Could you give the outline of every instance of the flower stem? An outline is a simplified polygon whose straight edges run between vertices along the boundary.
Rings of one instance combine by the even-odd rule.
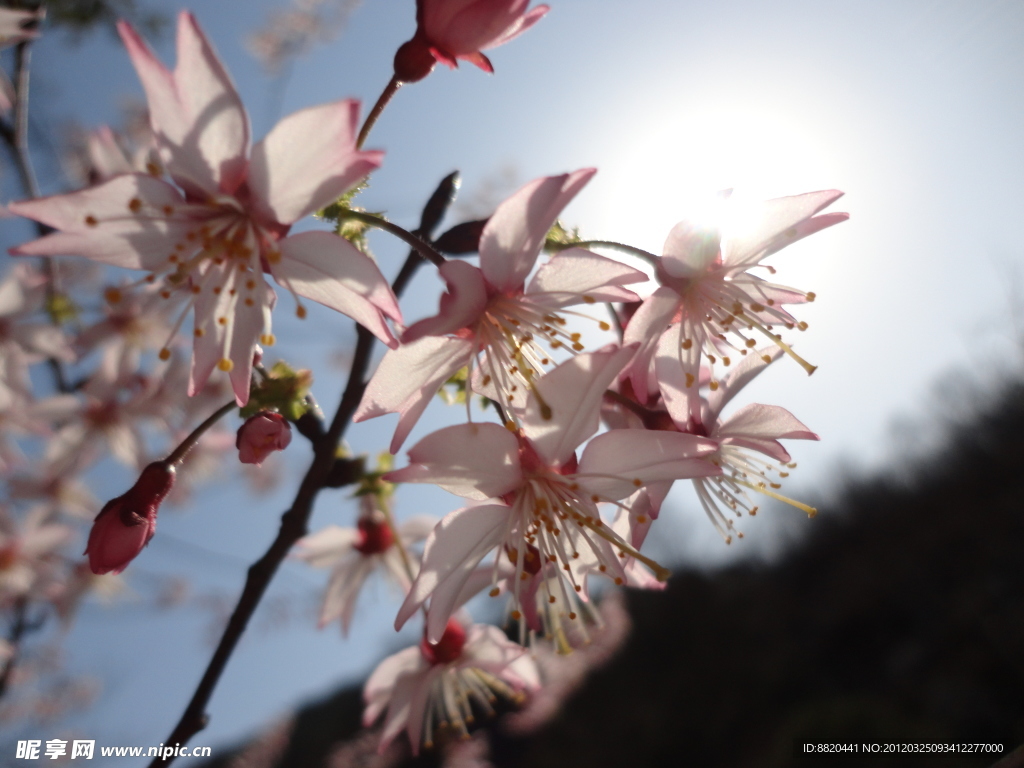
[[[440,268],[445,262],[445,257],[419,236],[378,216],[360,211],[348,209],[343,212],[343,217],[356,220],[368,225],[385,231],[404,241],[422,257]]]
[[[658,256],[639,248],[625,244],[612,241],[593,240],[563,244],[558,244],[561,246],[556,250],[563,250],[574,247],[585,248],[591,248],[593,247],[617,250],[642,259],[653,266],[657,266],[660,260]]]
[[[234,408],[237,407],[234,398],[216,411],[191,432],[174,450],[164,461],[169,465],[177,464],[184,460],[189,451],[196,445],[203,434],[221,418]]]
[[[359,133],[356,145],[356,149],[362,148],[370,132],[387,105],[402,85],[404,83],[396,77],[392,77],[388,84],[367,116],[363,125]]]
[[[405,571],[411,583],[415,581],[416,575],[413,571],[411,558],[399,533],[390,505],[387,501],[382,499],[379,504],[379,508],[384,514],[387,524],[391,530],[394,544],[398,549],[403,565]]]

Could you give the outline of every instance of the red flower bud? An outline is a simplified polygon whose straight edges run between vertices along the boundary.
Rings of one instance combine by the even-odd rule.
[[[159,506],[174,485],[175,467],[164,462],[154,462],[146,467],[133,487],[123,495],[109,501],[95,518],[84,554],[88,555],[90,569],[94,574],[119,573],[141,552],[155,533],[156,519]]]
[[[459,59],[469,61],[485,71],[494,72],[491,63],[481,51],[501,45],[520,34],[534,24],[549,10],[545,4],[527,10],[528,0],[417,0],[417,31],[412,39],[399,48],[395,58],[395,77],[404,82],[414,82],[425,77],[431,72],[436,60],[454,69]]]
[[[291,442],[291,427],[281,414],[267,411],[263,411],[249,418],[238,430],[236,442],[236,446],[239,450],[239,458],[242,463],[260,465],[271,452],[285,449]]]

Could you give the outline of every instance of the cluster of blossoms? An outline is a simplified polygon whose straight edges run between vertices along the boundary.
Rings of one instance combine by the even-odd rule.
[[[593,633],[591,591],[603,578],[615,584],[658,589],[670,573],[642,551],[673,482],[690,480],[698,502],[727,542],[736,534],[735,518],[756,513],[759,495],[813,510],[778,493],[792,463],[782,440],[818,437],[779,405],[749,404],[726,413],[726,406],[765,368],[785,353],[812,372],[782,333],[807,329],[789,310],[815,296],[754,274],[780,249],[847,218],[844,213],[821,213],[841,195],[827,190],[766,201],[741,232],[682,222],[669,231],[661,257],[623,244],[570,237],[558,218],[597,173],[591,168],[534,179],[497,206],[489,219],[449,230],[462,238],[430,237],[441,215],[412,233],[352,206],[353,190],[381,165],[384,152],[362,149],[363,140],[397,87],[462,60],[493,70],[483,51],[511,39],[538,21],[548,8],[517,0],[417,0],[417,32],[396,54],[393,80],[360,131],[358,103],[344,100],[302,110],[281,120],[261,141],[251,144],[248,118],[229,76],[191,14],[179,16],[176,69],[168,70],[127,22],[117,27],[147,96],[150,131],[130,153],[107,128],[88,138],[92,184],[76,192],[13,202],[8,210],[40,224],[40,237],[11,249],[12,255],[42,257],[50,272],[18,262],[0,285],[0,417],[7,428],[0,444],[0,472],[7,482],[0,512],[0,608],[82,592],[60,568],[87,575],[63,552],[76,535],[70,521],[96,508],[79,477],[107,452],[142,472],[132,488],[101,507],[84,548],[91,574],[121,573],[153,539],[160,503],[173,491],[179,467],[237,449],[240,462],[257,465],[290,444],[292,425],[313,442],[317,456],[290,515],[308,515],[316,489],[356,484],[359,512],[353,527],[332,526],[294,542],[299,559],[331,571],[320,618],[349,632],[361,587],[374,571],[383,571],[404,593],[395,628],[423,614],[422,642],[383,661],[365,686],[367,726],[384,713],[382,749],[405,729],[414,752],[443,733],[465,734],[476,716],[493,712],[496,697],[517,701],[543,684],[533,653],[548,643],[564,652]],[[328,430],[319,417],[308,373],[263,363],[278,295],[268,279],[291,295],[298,318],[307,317],[306,299],[347,315],[390,348],[366,382],[355,365],[339,414]],[[428,405],[445,386],[456,386],[467,420],[420,437],[400,468],[338,457],[337,444],[346,422],[398,414],[389,451],[398,455]],[[393,287],[361,245],[365,226],[384,228],[415,248],[411,263],[433,262],[446,286],[437,314],[406,325]],[[106,316],[70,335],[54,280],[56,257],[77,257],[143,274],[105,288]],[[392,509],[397,484],[432,483],[467,501],[439,521],[417,516],[398,524]],[[505,597],[519,643],[492,626],[472,625],[464,605],[482,592]],[[53,396],[36,398],[28,384],[28,367],[43,362],[56,369],[90,360],[97,364],[75,384],[60,377]],[[292,233],[294,224],[319,211],[339,227]],[[10,434],[43,437],[45,446],[30,462]],[[236,407],[246,419],[233,438],[214,424]],[[153,433],[169,435],[176,447],[165,454],[152,451]],[[182,355],[182,328],[192,335],[191,365]],[[628,264],[606,254],[630,253]]]

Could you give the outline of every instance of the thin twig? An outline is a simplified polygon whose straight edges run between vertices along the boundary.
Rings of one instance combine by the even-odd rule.
[[[439,267],[443,265],[446,261],[445,257],[432,246],[416,234],[375,215],[359,211],[348,209],[343,212],[343,216],[383,230],[402,240],[418,252],[420,256]]]
[[[594,247],[612,249],[640,258],[653,266],[658,266],[660,258],[654,254],[639,248],[625,244],[612,241],[596,240],[591,240],[587,241],[575,242],[562,245],[556,250],[565,250],[571,248],[590,248]]]
[[[0,699],[5,694],[18,661],[20,650],[20,642],[23,636],[29,629],[30,625],[27,619],[28,599],[23,597],[16,602],[14,609],[14,621],[8,637],[8,642],[11,647],[11,653],[0,672]]]
[[[233,399],[222,406],[190,433],[174,450],[165,460],[167,464],[172,465],[181,462],[192,448],[196,445],[203,434],[226,414],[236,407],[236,401]]]
[[[370,132],[387,105],[403,84],[397,77],[393,77],[388,84],[367,116],[358,136],[356,146],[357,150],[362,148]]]

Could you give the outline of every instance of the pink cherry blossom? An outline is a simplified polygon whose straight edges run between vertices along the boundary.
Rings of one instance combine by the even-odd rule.
[[[527,285],[526,280],[535,264],[548,233],[559,214],[597,171],[588,169],[532,181],[499,206],[482,231],[479,245],[480,268],[460,261],[447,261],[440,270],[448,289],[441,299],[439,315],[413,323],[402,336],[403,346],[386,354],[365,393],[354,419],[360,421],[392,412],[401,414],[390,450],[396,454],[433,395],[450,376],[466,365],[479,366],[480,372],[476,386],[499,402],[513,420],[546,367],[552,364],[553,350],[567,349],[575,353],[584,350],[580,334],[567,332],[559,310],[573,304],[638,300],[635,294],[622,285],[647,280],[645,273],[577,247],[561,251],[540,267]],[[610,325],[600,320],[601,327],[607,331]]]
[[[329,232],[314,231],[288,236],[292,223],[332,202],[380,164],[383,153],[355,149],[359,104],[351,99],[306,109],[286,117],[250,151],[248,118],[230,78],[192,16],[182,12],[178,26],[178,67],[172,72],[165,68],[131,26],[123,22],[118,27],[147,94],[153,130],[165,169],[177,186],[147,174],[125,174],[80,192],[12,204],[11,210],[59,230],[11,250],[16,255],[80,255],[106,264],[150,271],[144,282],[160,281],[163,297],[182,296],[185,307],[173,331],[194,307],[194,346],[189,394],[199,391],[215,368],[228,372],[239,405],[247,403],[254,347],[273,343],[270,314],[277,297],[263,277],[266,272],[296,297],[300,318],[307,312],[297,297],[303,296],[351,316],[392,347],[398,345],[383,318],[401,319],[396,299],[375,263],[347,241]]]
[[[517,36],[537,22],[550,8],[545,4],[527,10],[530,0],[417,0],[417,29],[413,39],[401,46],[395,57],[396,78],[404,82],[413,82],[424,78],[433,70],[435,60],[456,69],[459,59],[471,62],[488,73],[493,73],[493,65],[481,51],[499,46]]]
[[[624,582],[620,553],[627,551],[667,578],[666,570],[641,555],[602,521],[596,504],[621,500],[649,482],[717,474],[720,470],[700,458],[716,449],[713,442],[693,435],[660,431],[616,430],[592,438],[578,461],[574,450],[599,428],[598,409],[606,388],[633,355],[634,346],[579,355],[540,378],[526,406],[521,429],[515,432],[493,423],[473,423],[444,428],[427,436],[408,451],[411,465],[384,476],[391,482],[430,482],[465,498],[485,503],[457,510],[444,517],[426,541],[420,573],[398,615],[395,627],[399,627],[429,599],[427,638],[439,638],[477,564],[494,548],[502,546],[517,566],[513,599],[518,611],[522,602],[518,591],[533,548],[539,553],[539,563],[550,562],[558,566],[560,588],[585,595],[586,575],[593,569]],[[499,577],[496,560],[493,582]]]
[[[59,551],[73,540],[74,532],[69,526],[54,522],[49,510],[40,506],[33,507],[19,521],[10,516],[5,507],[0,506],[0,608],[6,607],[16,599],[45,591],[45,585],[56,577],[55,568],[61,561]]]
[[[124,494],[108,502],[96,517],[89,535],[87,546],[84,554],[88,555],[90,568],[94,574],[121,573],[149,542],[155,533],[157,512],[160,504],[173,486],[175,475],[174,467],[164,462],[155,462],[146,467],[133,487]]]
[[[661,387],[668,405],[660,399],[654,399],[646,407],[633,400],[635,412],[621,406],[631,401],[629,381],[621,382],[620,405],[613,408],[606,403],[603,414],[612,426],[688,432],[705,436],[717,443],[718,449],[707,459],[723,470],[721,475],[693,478],[692,482],[702,507],[716,529],[728,544],[734,536],[742,537],[729,516],[754,515],[758,510],[747,492],[752,491],[787,503],[813,516],[814,508],[778,493],[781,483],[795,466],[780,439],[819,440],[817,436],[785,409],[778,406],[750,403],[724,418],[721,412],[737,393],[784,353],[780,348],[759,349],[742,359],[712,390],[707,369],[701,371],[701,383],[708,387],[707,396],[701,398],[701,419],[675,421],[671,406],[672,398],[683,399],[682,373],[676,365],[673,350],[663,337],[655,364],[663,376]],[[635,537],[644,535],[657,515],[671,482],[645,488],[640,494],[648,496],[640,507],[629,504],[628,529],[636,547]],[[615,525],[625,525],[626,518],[620,518]]]
[[[815,368],[798,357],[773,329],[777,325],[804,330],[806,323],[799,323],[781,305],[814,300],[814,294],[775,284],[750,273],[764,258],[809,235],[847,219],[848,213],[814,215],[843,195],[835,189],[764,201],[749,231],[723,234],[681,221],[669,234],[655,272],[661,286],[645,301],[627,325],[623,343],[640,342],[641,347],[629,370],[633,389],[644,403],[665,382],[665,368],[652,369],[652,360],[661,343],[667,343],[682,380],[682,398],[665,398],[675,420],[699,419],[700,409],[697,385],[702,356],[714,367],[720,360],[724,367],[756,346],[754,334],[761,334],[793,356],[811,373]]]
[[[508,640],[496,626],[472,625],[468,629],[454,619],[447,623],[437,642],[431,645],[425,638],[419,646],[408,648],[382,661],[370,676],[364,689],[364,726],[369,727],[386,709],[386,713],[379,751],[383,752],[401,731],[407,730],[413,754],[418,754],[420,746],[432,747],[437,730],[444,724],[457,735],[468,736],[468,723],[472,722],[471,702],[486,712],[494,714],[492,703],[495,695],[513,701],[520,701],[523,693],[538,689],[540,682],[536,664],[524,648]]]
[[[297,557],[312,566],[332,568],[321,609],[319,623],[321,628],[338,619],[344,636],[348,634],[359,593],[369,576],[380,569],[406,592],[411,584],[400,550],[395,544],[395,536],[378,506],[379,502],[375,494],[368,494],[360,498],[361,513],[355,529],[329,526],[298,541]],[[424,540],[437,520],[428,516],[415,516],[399,525],[397,533],[407,551]],[[411,562],[410,567],[417,568],[419,563]]]
[[[263,411],[247,419],[237,432],[236,445],[239,451],[239,459],[242,463],[260,465],[272,452],[284,450],[291,443],[291,427],[285,418],[279,413]]]
[[[734,528],[726,513],[755,515],[759,508],[749,499],[748,490],[788,503],[812,516],[817,513],[814,508],[779,494],[781,482],[796,465],[791,463],[791,456],[778,440],[785,439],[819,440],[818,436],[782,407],[754,403],[744,406],[723,419],[721,411],[734,395],[783,353],[777,349],[770,352],[763,350],[745,359],[723,379],[719,388],[710,392],[704,406],[702,418],[709,437],[719,443],[719,450],[711,460],[723,469],[722,475],[711,478],[694,478],[693,483],[703,508],[721,535],[729,542]]]

